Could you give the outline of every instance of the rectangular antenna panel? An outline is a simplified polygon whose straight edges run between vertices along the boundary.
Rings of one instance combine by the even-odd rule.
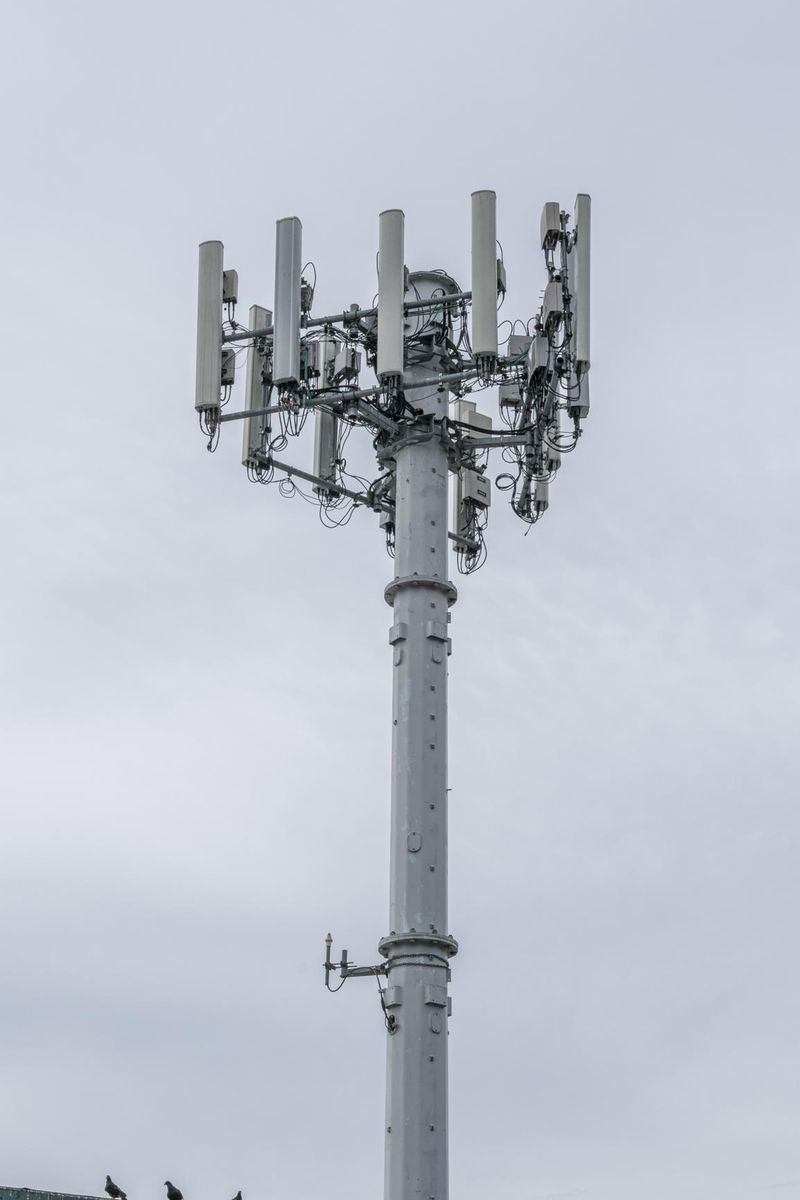
[[[507,356],[520,361],[525,358],[529,349],[532,339],[531,335],[523,334],[511,334],[508,339],[507,352]]]
[[[472,347],[475,358],[497,356],[497,274],[496,195],[494,191],[485,190],[472,193]]]
[[[554,370],[545,379],[541,410],[545,420],[549,422],[552,418],[553,414],[558,412],[558,406],[563,400],[561,385],[562,377]]]
[[[540,513],[545,511],[549,506],[549,481],[545,479],[537,478],[535,483],[534,504],[536,511]]]
[[[540,235],[541,245],[543,249],[557,242],[561,235],[560,206],[559,202],[546,202],[542,211],[540,223]]]
[[[232,387],[235,381],[235,362],[236,350],[231,346],[227,346],[222,348],[221,367],[221,385],[224,387]]]
[[[235,269],[223,270],[223,303],[229,303],[236,304],[238,300],[238,273]]]
[[[585,374],[590,368],[590,257],[591,235],[591,197],[587,194],[580,194],[576,197],[574,214],[575,230],[575,241],[573,253],[574,279],[571,283],[575,299],[575,359],[579,373]]]
[[[528,356],[528,365],[529,377],[531,381],[545,378],[550,368],[550,348],[548,339],[543,333],[537,333],[532,340]]]
[[[338,349],[335,356],[333,370],[333,377],[335,382],[351,382],[357,379],[360,372],[361,360],[361,355],[355,348],[343,343]]]
[[[477,432],[492,432],[492,420],[490,416],[477,411],[476,402],[467,400],[460,400],[456,402],[455,420],[469,426]]]
[[[315,339],[301,343],[301,373],[303,378],[307,383],[310,379],[319,377],[321,372],[322,356],[322,348],[319,340]]]
[[[567,399],[567,409],[572,416],[577,416],[582,419],[587,418],[590,406],[588,372],[584,371],[582,374],[572,373],[570,381],[569,395]]]
[[[563,317],[563,284],[557,280],[551,280],[546,286],[542,306],[542,322],[546,330],[550,332],[559,326]]]
[[[335,482],[338,438],[338,419],[336,415],[318,407],[315,411],[315,429],[313,473],[323,479]],[[313,490],[317,493],[324,493],[329,490],[318,484],[313,484]]]
[[[302,265],[302,227],[299,218],[291,217],[276,221],[276,232],[273,381],[279,385],[296,385],[300,379],[300,285]]]
[[[497,276],[497,296],[505,295],[507,288],[507,274],[505,265],[502,259],[498,258],[496,266]]]
[[[453,514],[452,518],[453,532],[459,537],[464,537],[469,534],[470,512],[464,501],[463,494],[463,474],[460,470],[454,473],[453,502]]]
[[[404,246],[404,213],[400,210],[388,210],[381,213],[379,218],[377,369],[376,373],[379,379],[402,375],[404,364],[404,316],[403,307],[405,291]]]
[[[201,243],[199,250],[196,380],[195,407],[197,411],[205,411],[219,408],[222,367],[222,305],[223,283],[223,244],[217,240]]]
[[[245,407],[249,412],[266,406],[268,392],[263,377],[268,361],[263,340],[259,339],[249,345],[246,370]],[[246,466],[252,459],[252,452],[263,448],[263,431],[269,424],[268,416],[262,415],[257,417],[244,418],[243,425],[242,463]],[[262,329],[272,324],[272,315],[270,311],[255,304],[249,309],[248,326],[251,330]]]

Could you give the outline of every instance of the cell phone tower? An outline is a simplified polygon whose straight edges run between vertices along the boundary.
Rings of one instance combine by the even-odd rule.
[[[590,196],[579,194],[571,217],[555,201],[544,204],[539,239],[547,270],[543,295],[533,317],[512,322],[500,353],[497,312],[506,290],[506,271],[496,238],[496,193],[485,190],[472,193],[470,291],[443,270],[409,271],[404,262],[404,212],[388,209],[379,217],[377,305],[311,316],[316,270],[303,265],[300,219],[277,220],[274,309],[252,305],[245,328],[234,319],[239,276],[224,267],[222,243],[213,240],[200,245],[196,401],[202,429],[213,451],[225,422],[243,422],[242,461],[252,481],[292,494],[302,484],[310,485],[324,522],[339,526],[359,507],[375,512],[396,570],[383,595],[394,613],[389,635],[393,658],[391,824],[389,931],[379,942],[380,964],[365,966],[331,958],[331,935],[326,936],[325,986],[364,976],[376,976],[387,1032],[385,1200],[448,1200],[448,1040],[450,961],[459,947],[449,930],[447,840],[447,674],[450,610],[458,595],[447,570],[451,543],[459,572],[467,575],[482,565],[491,492],[489,452],[499,447],[506,466],[494,480],[515,514],[531,527],[548,509],[550,485],[578,441],[589,409],[590,323]],[[369,430],[378,469],[371,483],[348,474],[342,447],[356,426]],[[312,470],[283,461],[283,454],[313,413],[315,431]],[[245,408],[229,412],[238,354],[246,351]],[[469,397],[497,387],[501,429]],[[375,385],[359,386],[363,360],[375,373]],[[448,522],[448,492],[452,475],[452,529]]]

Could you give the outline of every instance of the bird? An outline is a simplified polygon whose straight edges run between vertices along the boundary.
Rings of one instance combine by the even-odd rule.
[[[127,1200],[127,1195],[111,1178],[107,1173],[105,1187],[105,1191],[112,1200]]]
[[[184,1200],[182,1192],[169,1181],[165,1181],[165,1185],[167,1189],[167,1200]]]

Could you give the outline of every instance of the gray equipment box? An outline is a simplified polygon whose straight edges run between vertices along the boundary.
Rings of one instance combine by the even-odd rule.
[[[221,358],[221,386],[233,386],[235,377],[235,350],[230,347],[223,347]]]
[[[223,303],[229,303],[236,304],[238,300],[238,272],[233,269],[223,270]]]
[[[356,379],[360,371],[361,357],[360,353],[350,346],[342,346],[336,353],[333,372],[334,380],[338,382],[348,382]]]
[[[501,407],[508,408],[518,408],[523,401],[522,388],[518,383],[510,382],[499,385],[499,403]]]
[[[529,335],[525,334],[511,334],[508,341],[507,357],[517,359],[523,359],[528,351],[533,338]]]
[[[461,501],[471,501],[476,507],[487,508],[491,505],[491,482],[489,478],[476,471],[466,469],[461,472]]]

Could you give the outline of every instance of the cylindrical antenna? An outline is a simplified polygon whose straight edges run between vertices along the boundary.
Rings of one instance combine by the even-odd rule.
[[[496,192],[489,190],[472,192],[472,349],[476,360],[495,360],[497,355],[497,249],[496,226]]]
[[[377,377],[382,380],[401,377],[404,365],[404,316],[403,307],[405,291],[404,246],[404,214],[402,210],[394,209],[381,212],[379,219],[377,354]]]
[[[298,385],[300,378],[300,285],[302,265],[302,225],[298,218],[290,217],[276,221],[276,232],[273,381],[278,385]]]
[[[266,407],[263,371],[267,360],[262,339],[255,339],[248,348],[246,375],[245,407],[248,411]],[[243,420],[242,464],[247,466],[252,460],[253,452],[262,448],[264,429],[269,425],[269,418],[264,415]],[[272,315],[270,311],[258,305],[254,305],[249,308],[248,325],[250,329],[262,329],[272,324]]]
[[[220,405],[220,395],[222,368],[223,244],[218,241],[207,241],[199,245],[196,386],[195,408],[199,412],[218,409]]]
[[[591,234],[591,197],[587,194],[579,194],[575,201],[574,219],[575,223],[574,270],[573,290],[575,297],[575,363],[580,376],[590,369],[590,256]]]

